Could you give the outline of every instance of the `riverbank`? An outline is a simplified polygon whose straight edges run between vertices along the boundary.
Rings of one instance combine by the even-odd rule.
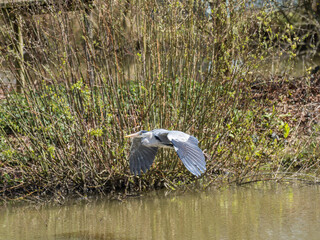
[[[224,1],[210,6],[211,14],[203,15],[209,9],[205,3],[195,7],[193,3],[161,4],[156,1],[99,1],[88,17],[88,11],[82,5],[73,13],[56,9],[45,14],[28,13],[11,25],[0,24],[0,40],[2,44],[0,60],[19,86],[8,87],[1,82],[0,113],[0,197],[2,201],[17,199],[63,198],[75,194],[83,197],[96,194],[102,195],[120,192],[127,194],[162,188],[176,189],[182,186],[205,188],[209,185],[239,184],[264,179],[278,179],[289,174],[318,183],[319,170],[319,73],[306,72],[303,77],[291,77],[287,70],[293,69],[301,36],[295,27],[278,19],[275,8],[247,6],[241,0],[227,6]],[[197,179],[185,169],[174,151],[161,150],[147,174],[137,178],[130,173],[128,159],[131,143],[123,136],[143,129],[149,130],[161,128],[186,132],[197,137],[206,157],[207,170],[203,178]],[[282,63],[277,74],[274,66],[263,74],[258,71],[270,64]],[[23,37],[23,52],[25,59],[13,47]],[[19,39],[13,26],[18,24],[24,30]],[[92,21],[92,32],[87,30],[88,21]]]
[[[320,112],[319,108],[320,96],[320,72],[303,77],[291,78],[287,76],[260,77],[251,85],[250,102],[254,103],[248,110],[241,120],[237,121],[237,128],[227,123],[222,126],[227,129],[225,136],[211,135],[213,139],[206,139],[209,143],[214,142],[212,151],[204,147],[208,169],[204,176],[198,179],[188,173],[173,152],[163,151],[147,174],[137,177],[130,174],[127,160],[129,154],[130,142],[121,141],[124,145],[123,158],[121,164],[115,162],[111,165],[105,165],[105,159],[98,163],[90,162],[84,162],[83,156],[74,161],[59,162],[53,154],[62,153],[58,146],[53,149],[43,146],[43,153],[47,155],[48,161],[38,161],[34,159],[31,163],[18,154],[20,150],[29,151],[34,146],[31,139],[9,128],[2,128],[6,133],[7,139],[2,138],[2,151],[0,197],[2,201],[10,200],[62,199],[68,195],[82,197],[99,194],[128,195],[147,190],[164,188],[177,189],[182,187],[193,188],[205,188],[211,185],[240,184],[260,180],[281,180],[295,178],[312,183],[319,183],[319,135]],[[89,131],[87,136],[90,136],[93,146],[98,147],[99,139],[107,133],[103,130],[100,135],[91,135]],[[2,104],[0,108],[5,108],[5,112],[11,115],[21,113],[21,109],[7,109],[8,104]],[[238,133],[248,121],[251,126],[246,128],[247,133],[244,137]],[[200,137],[200,146],[204,146],[205,139]],[[8,141],[12,148],[6,149]],[[89,163],[98,164],[89,168]],[[244,152],[238,147],[245,146]],[[8,123],[1,122],[3,127]],[[84,172],[86,168],[86,175],[81,177]],[[20,101],[17,95],[15,101]],[[111,170],[108,176],[107,169]],[[20,104],[26,104],[23,100]],[[230,161],[232,155],[234,160]]]

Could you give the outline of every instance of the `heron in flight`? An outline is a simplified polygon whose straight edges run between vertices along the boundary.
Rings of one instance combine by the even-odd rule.
[[[156,154],[159,147],[168,148],[174,148],[180,158],[187,169],[194,175],[199,176],[206,171],[206,166],[205,159],[204,155],[202,151],[198,146],[198,141],[195,137],[180,131],[171,131],[163,129],[155,129],[151,131],[147,131],[143,130],[124,137],[128,137],[133,138],[129,160],[130,165],[130,169],[132,173],[140,175],[141,169],[144,173],[149,170],[154,160]]]

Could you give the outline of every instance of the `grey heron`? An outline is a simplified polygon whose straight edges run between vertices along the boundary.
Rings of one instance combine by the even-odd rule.
[[[171,131],[164,129],[155,129],[151,131],[147,131],[143,130],[124,137],[129,137],[133,138],[130,154],[129,161],[130,167],[130,171],[136,175],[140,175],[142,169],[144,173],[149,170],[155,158],[157,151],[159,147],[166,148],[174,148],[185,167],[194,175],[199,176],[206,171],[206,164],[204,155],[202,151],[198,146],[198,141],[195,137],[180,131]]]

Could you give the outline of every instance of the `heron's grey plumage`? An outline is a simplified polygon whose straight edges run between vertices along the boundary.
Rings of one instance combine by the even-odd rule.
[[[127,136],[128,137],[134,137],[131,147],[131,151],[129,159],[130,167],[130,171],[136,175],[141,173],[141,169],[144,173],[145,172],[150,169],[156,155],[158,147],[167,147],[174,148],[180,158],[187,169],[194,175],[199,176],[206,171],[206,166],[205,159],[204,155],[202,151],[198,146],[198,140],[194,137],[180,131],[171,131],[163,129],[156,129],[151,131],[141,131],[137,133]]]
[[[142,146],[141,139],[139,138],[134,138],[131,147],[131,151],[129,160],[130,166],[130,170],[136,175],[140,175],[141,168],[142,169],[144,173],[145,171],[150,169],[156,155],[158,148],[156,147],[147,147],[143,145]]]

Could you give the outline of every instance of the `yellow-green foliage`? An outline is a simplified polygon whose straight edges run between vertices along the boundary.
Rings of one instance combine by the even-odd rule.
[[[164,128],[185,131],[196,136],[207,157],[207,178],[213,178],[217,164],[223,169],[230,169],[228,177],[240,180],[263,167],[271,169],[280,162],[275,153],[283,149],[285,139],[290,136],[290,127],[286,122],[281,126],[275,112],[264,108],[263,102],[255,102],[250,95],[251,85],[255,80],[253,73],[273,55],[279,56],[287,49],[279,48],[281,41],[291,41],[290,54],[294,56],[295,42],[291,37],[293,29],[289,26],[282,32],[275,32],[270,12],[252,8],[243,1],[216,1],[211,6],[211,15],[204,14],[208,7],[206,1],[185,1],[98,1],[92,13],[92,35],[88,35],[83,19],[84,9],[80,3],[78,12],[53,11],[44,16],[27,16],[28,20],[22,22],[25,33],[25,48],[31,59],[26,65],[26,84],[21,93],[6,94],[6,99],[0,101],[0,167],[9,173],[0,175],[0,191],[9,193],[16,185],[23,193],[37,191],[54,193],[61,190],[62,195],[66,190],[84,193],[97,191],[106,192],[119,188],[141,189],[159,187],[176,183],[189,182],[195,180],[179,162],[174,152],[161,152],[150,172],[137,180],[129,174],[128,157],[130,144],[123,135],[142,129]],[[3,44],[11,44],[15,36],[11,29],[1,24],[0,30],[6,37],[1,39]],[[6,59],[8,65],[14,66],[16,56],[14,51],[4,51],[0,58]],[[270,136],[273,131],[283,134],[277,144]],[[82,50],[85,44],[87,51]]]

